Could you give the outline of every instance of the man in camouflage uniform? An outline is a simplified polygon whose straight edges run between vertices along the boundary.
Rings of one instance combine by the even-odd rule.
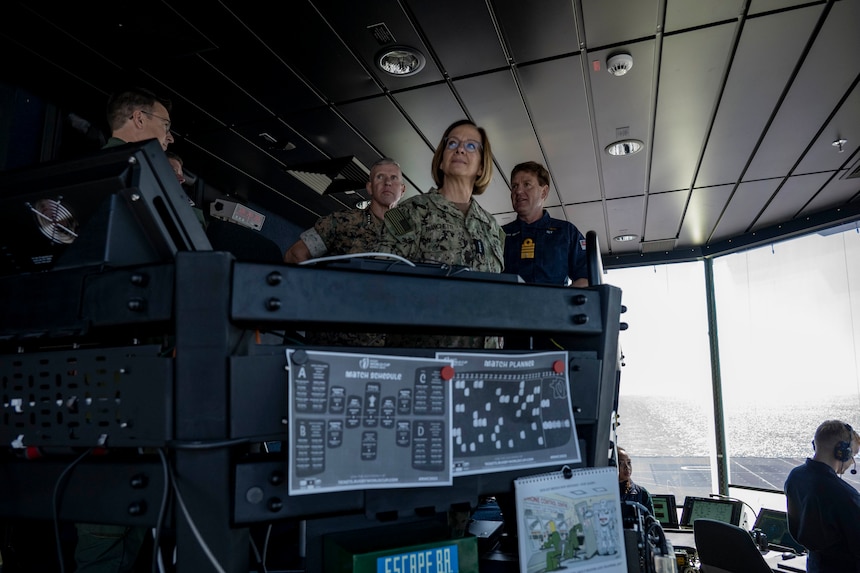
[[[372,165],[366,189],[371,198],[369,208],[336,212],[320,218],[311,229],[304,231],[299,238],[287,251],[283,260],[288,263],[299,263],[326,255],[336,255],[368,252],[374,249],[382,231],[382,220],[386,212],[397,204],[405,191],[401,170],[398,164],[392,158],[382,158]]]
[[[399,165],[392,158],[383,158],[372,164],[366,189],[370,197],[370,205],[365,209],[358,209],[336,212],[320,218],[311,229],[304,231],[299,238],[286,252],[283,260],[288,263],[298,263],[327,255],[337,255],[373,252],[383,231],[383,218],[386,212],[397,204],[406,190]],[[373,333],[309,332],[306,337],[308,342],[319,345],[356,346],[384,346],[384,334]]]

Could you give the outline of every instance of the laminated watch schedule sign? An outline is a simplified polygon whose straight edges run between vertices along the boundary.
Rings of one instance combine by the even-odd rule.
[[[289,495],[298,495],[358,489],[451,485],[451,381],[453,371],[449,361],[430,358],[288,349],[287,358],[289,377]]]

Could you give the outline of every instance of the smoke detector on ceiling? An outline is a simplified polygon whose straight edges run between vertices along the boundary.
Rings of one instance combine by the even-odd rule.
[[[618,53],[611,56],[607,59],[607,69],[613,76],[624,76],[633,66],[633,57],[628,53]]]

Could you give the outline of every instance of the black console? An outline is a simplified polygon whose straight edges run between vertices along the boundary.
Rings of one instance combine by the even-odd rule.
[[[247,572],[251,532],[256,524],[295,524],[301,538],[302,569],[322,570],[324,538],[352,530],[413,531],[451,510],[470,511],[484,496],[511,493],[515,477],[548,471],[546,467],[454,477],[451,486],[378,489],[291,496],[285,483],[288,455],[266,445],[288,442],[286,352],[299,346],[290,333],[312,328],[496,335],[564,335],[570,393],[584,466],[607,466],[612,411],[615,403],[621,290],[605,284],[582,289],[521,284],[513,277],[474,281],[472,272],[393,272],[367,260],[320,267],[237,261],[229,252],[212,251],[187,202],[169,183],[173,175],[148,145],[123,148],[71,165],[24,173],[0,174],[1,201],[10,206],[19,188],[32,206],[34,193],[52,197],[59,174],[86,171],[91,164],[107,164],[111,183],[97,186],[103,203],[113,204],[105,219],[125,227],[99,226],[96,249],[73,244],[41,268],[21,263],[19,251],[0,277],[0,386],[4,398],[0,415],[0,515],[8,520],[35,519],[170,527],[175,530],[180,573],[210,569],[213,557],[227,573]],[[339,348],[340,352],[432,356],[432,348]],[[150,245],[119,260],[112,257],[129,235],[128,242]],[[87,188],[82,179],[75,191],[63,191],[67,199]],[[85,251],[85,256],[71,258],[73,248]],[[492,352],[517,353],[527,349],[511,348]],[[22,207],[19,217],[37,217]],[[89,220],[98,221],[98,205]],[[138,200],[152,203],[139,209]]]

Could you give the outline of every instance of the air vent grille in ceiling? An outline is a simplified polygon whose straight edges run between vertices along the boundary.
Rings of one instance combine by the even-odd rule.
[[[674,250],[676,239],[665,239],[663,240],[643,241],[640,245],[640,250],[642,253],[665,252]]]

